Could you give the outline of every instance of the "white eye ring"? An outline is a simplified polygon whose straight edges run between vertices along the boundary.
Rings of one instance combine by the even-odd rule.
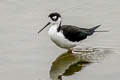
[[[57,17],[58,16],[53,16],[53,19],[56,19]]]

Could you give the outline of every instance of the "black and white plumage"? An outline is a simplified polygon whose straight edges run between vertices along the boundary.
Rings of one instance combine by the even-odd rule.
[[[73,48],[74,47],[81,41],[85,39],[89,36],[91,36],[100,25],[94,27],[89,29],[76,27],[77,26],[67,25],[61,25],[62,21],[61,15],[58,13],[52,13],[48,16],[51,20],[51,22],[47,22],[49,23],[37,33],[40,33],[45,27],[50,26],[50,28],[48,32],[49,35],[52,41],[57,45],[62,48],[69,49]]]
[[[68,39],[73,42],[78,42],[85,39],[86,38],[88,38],[86,37],[92,35],[95,31],[93,31],[101,25],[99,25],[94,27],[90,29],[81,28],[74,26],[68,25],[65,25],[61,26],[61,27],[63,31],[64,36]]]

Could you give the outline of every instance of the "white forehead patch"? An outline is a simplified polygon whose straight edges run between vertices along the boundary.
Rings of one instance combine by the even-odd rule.
[[[58,17],[56,16],[51,17],[54,19],[55,19]]]

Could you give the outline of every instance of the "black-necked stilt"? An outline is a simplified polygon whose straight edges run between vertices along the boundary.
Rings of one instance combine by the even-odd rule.
[[[74,47],[82,40],[86,39],[88,35],[89,36],[92,35],[92,34],[97,31],[95,31],[100,25],[94,27],[89,29],[76,27],[77,26],[67,25],[61,25],[62,19],[60,14],[58,13],[52,13],[48,16],[51,20],[51,22],[47,22],[49,23],[38,32],[39,33],[45,28],[48,26],[50,26],[50,28],[48,32],[49,35],[52,41],[58,46],[62,48],[69,49],[73,48]]]

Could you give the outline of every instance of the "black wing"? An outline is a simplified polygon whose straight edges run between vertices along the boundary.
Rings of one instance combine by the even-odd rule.
[[[62,25],[61,27],[63,31],[64,36],[69,40],[75,42],[75,41],[79,41],[84,39],[88,37],[86,36],[92,35],[95,29],[96,28],[100,26],[97,26],[90,29],[83,28],[75,27],[77,26],[67,25]]]

